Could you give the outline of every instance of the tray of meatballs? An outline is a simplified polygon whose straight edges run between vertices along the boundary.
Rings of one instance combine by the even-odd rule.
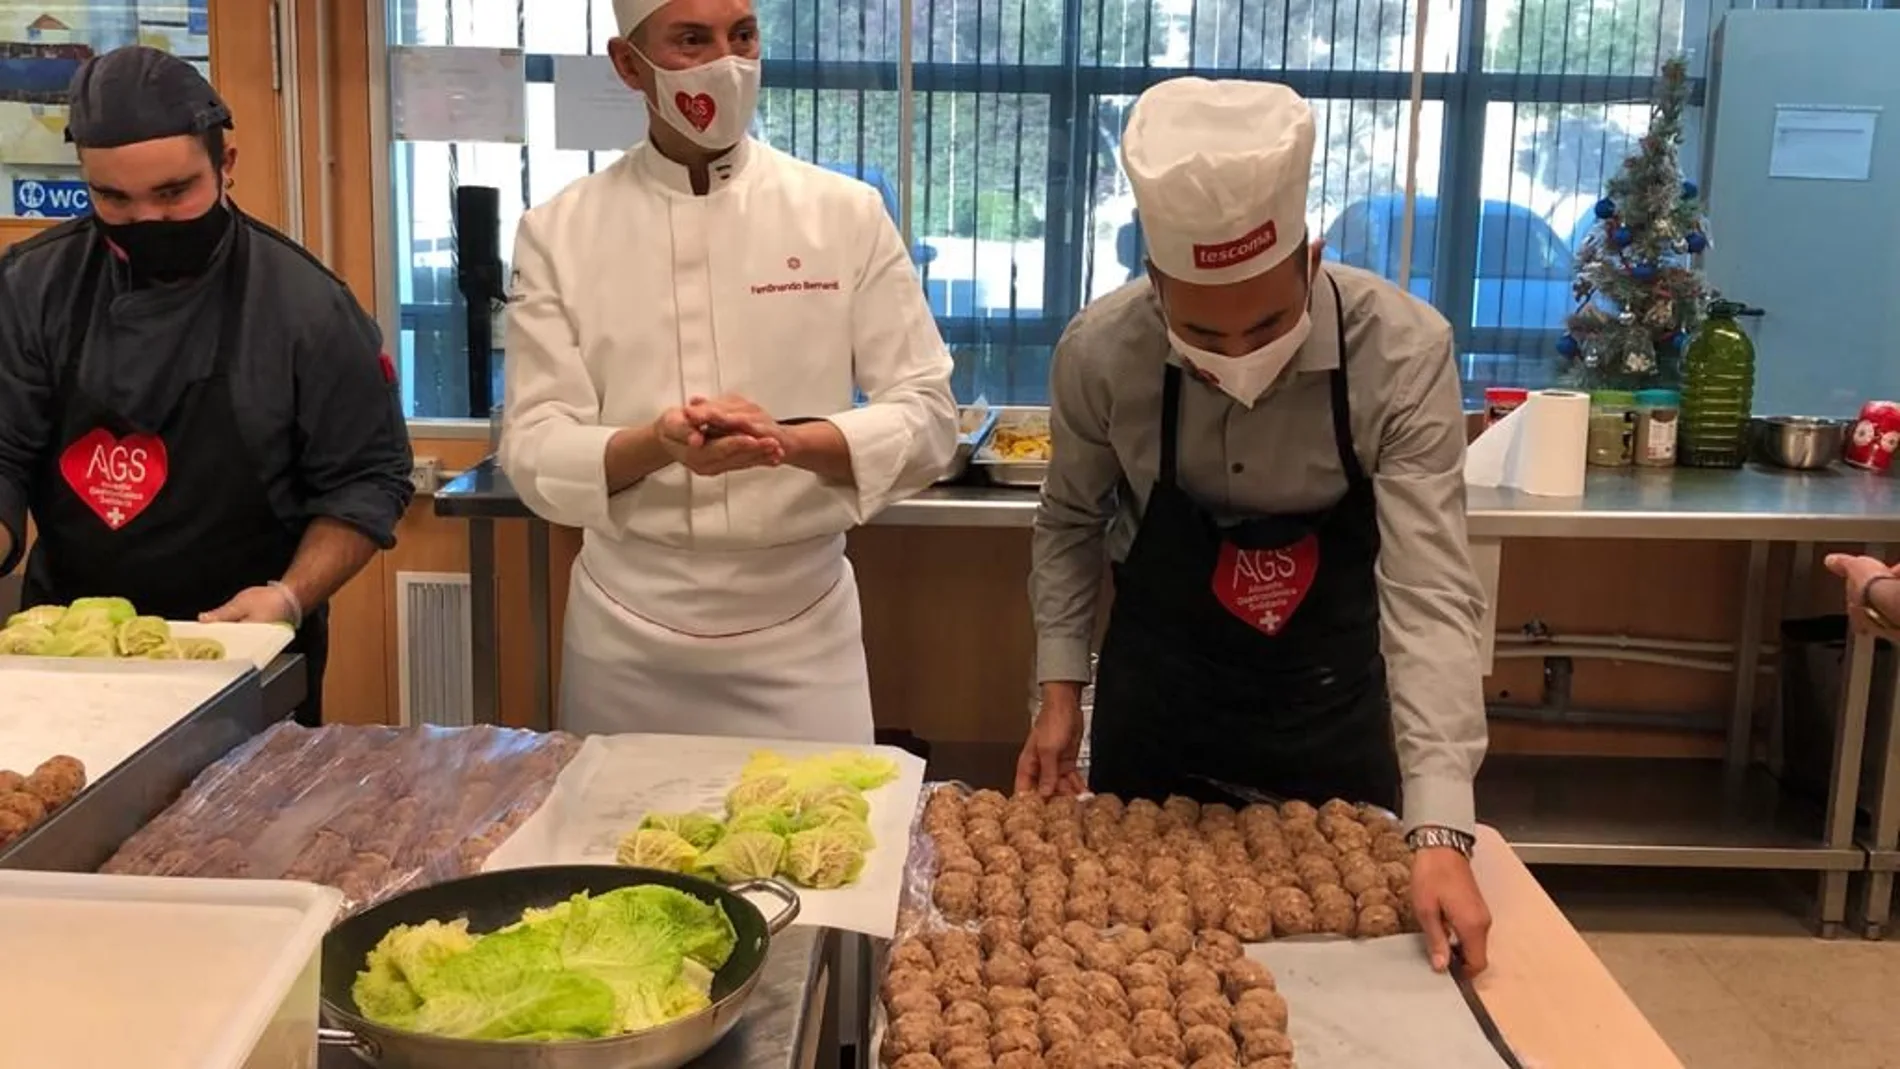
[[[879,1053],[883,1069],[1295,1069],[1288,1008],[1268,967],[1245,954],[1245,945],[1289,938],[1380,938],[1417,930],[1410,903],[1411,855],[1396,819],[1382,810],[1341,801],[1234,807],[1173,797],[1162,804],[1097,795],[1083,799],[1015,796],[945,785],[928,792],[920,811],[903,914],[882,973]]]

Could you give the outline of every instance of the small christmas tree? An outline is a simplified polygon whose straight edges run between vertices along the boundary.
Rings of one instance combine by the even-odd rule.
[[[1705,284],[1691,257],[1708,248],[1696,186],[1682,179],[1678,155],[1688,88],[1686,60],[1678,56],[1663,63],[1649,126],[1637,153],[1626,158],[1594,210],[1599,222],[1578,254],[1574,292],[1580,303],[1557,346],[1579,385],[1597,390],[1674,385],[1679,377],[1679,355],[1702,318]]]

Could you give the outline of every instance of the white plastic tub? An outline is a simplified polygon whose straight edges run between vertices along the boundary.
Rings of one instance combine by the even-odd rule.
[[[320,943],[342,903],[339,891],[308,884],[272,881],[202,880],[0,871],[0,1069],[123,1069],[311,1069],[316,1063]]]

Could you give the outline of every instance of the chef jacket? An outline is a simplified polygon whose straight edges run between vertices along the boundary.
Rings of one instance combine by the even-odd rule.
[[[949,383],[951,365],[898,232],[873,188],[747,139],[713,165],[709,193],[694,195],[687,170],[645,143],[524,215],[517,234],[507,332],[506,399],[502,462],[525,501],[544,519],[585,529],[582,564],[613,598],[669,628],[700,636],[774,625],[814,603],[838,580],[845,531],[938,478],[954,452],[957,414]],[[608,440],[622,428],[644,426],[693,396],[742,395],[778,419],[820,417],[838,426],[849,446],[855,486],[839,485],[791,466],[701,477],[673,464],[610,496],[603,461]]]
[[[135,286],[122,262],[101,255],[90,308],[74,307],[87,286],[82,270],[104,238],[89,218],[75,219],[13,246],[0,259],[0,521],[13,535],[12,552],[0,564],[0,575],[13,569],[24,549],[30,483],[53,443],[56,376],[73,373],[76,386],[145,432],[156,432],[188,386],[214,374],[223,315],[241,316],[230,382],[239,430],[276,515],[295,530],[320,516],[346,523],[386,549],[413,493],[409,442],[377,325],[358,305],[344,283],[293,242],[233,209],[234,226],[250,227],[244,298],[235,308],[223,305],[224,270],[234,242],[227,238],[204,277],[170,286]],[[90,323],[107,321],[139,344],[91,348],[67,371],[73,345]]]
[[[1377,566],[1382,634],[1408,823],[1474,830],[1472,784],[1487,747],[1479,644],[1484,595],[1470,560],[1464,500],[1465,423],[1449,325],[1435,311],[1372,274],[1328,263],[1323,269],[1341,292],[1351,356],[1350,401],[1354,447],[1373,481],[1381,545]],[[1038,678],[1044,681],[1086,681],[1105,556],[1119,563],[1128,552],[1158,473],[1164,364],[1171,356],[1164,321],[1148,280],[1139,279],[1085,308],[1066,330],[1055,352],[1051,386],[1053,455],[1035,524],[1031,592],[1038,637]],[[1183,488],[1220,517],[1320,512],[1338,502],[1347,489],[1331,424],[1330,372],[1341,364],[1332,289],[1322,276],[1312,286],[1312,334],[1278,382],[1250,410],[1214,389],[1183,391],[1178,466]]]

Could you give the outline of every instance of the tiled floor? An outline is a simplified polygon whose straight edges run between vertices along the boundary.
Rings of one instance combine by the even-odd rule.
[[[1900,1069],[1900,940],[1869,944],[1855,935],[1828,943],[1814,938],[1801,918],[1804,905],[1789,888],[1770,879],[1711,873],[1637,873],[1544,869],[1537,875],[1610,970],[1689,1069]]]

